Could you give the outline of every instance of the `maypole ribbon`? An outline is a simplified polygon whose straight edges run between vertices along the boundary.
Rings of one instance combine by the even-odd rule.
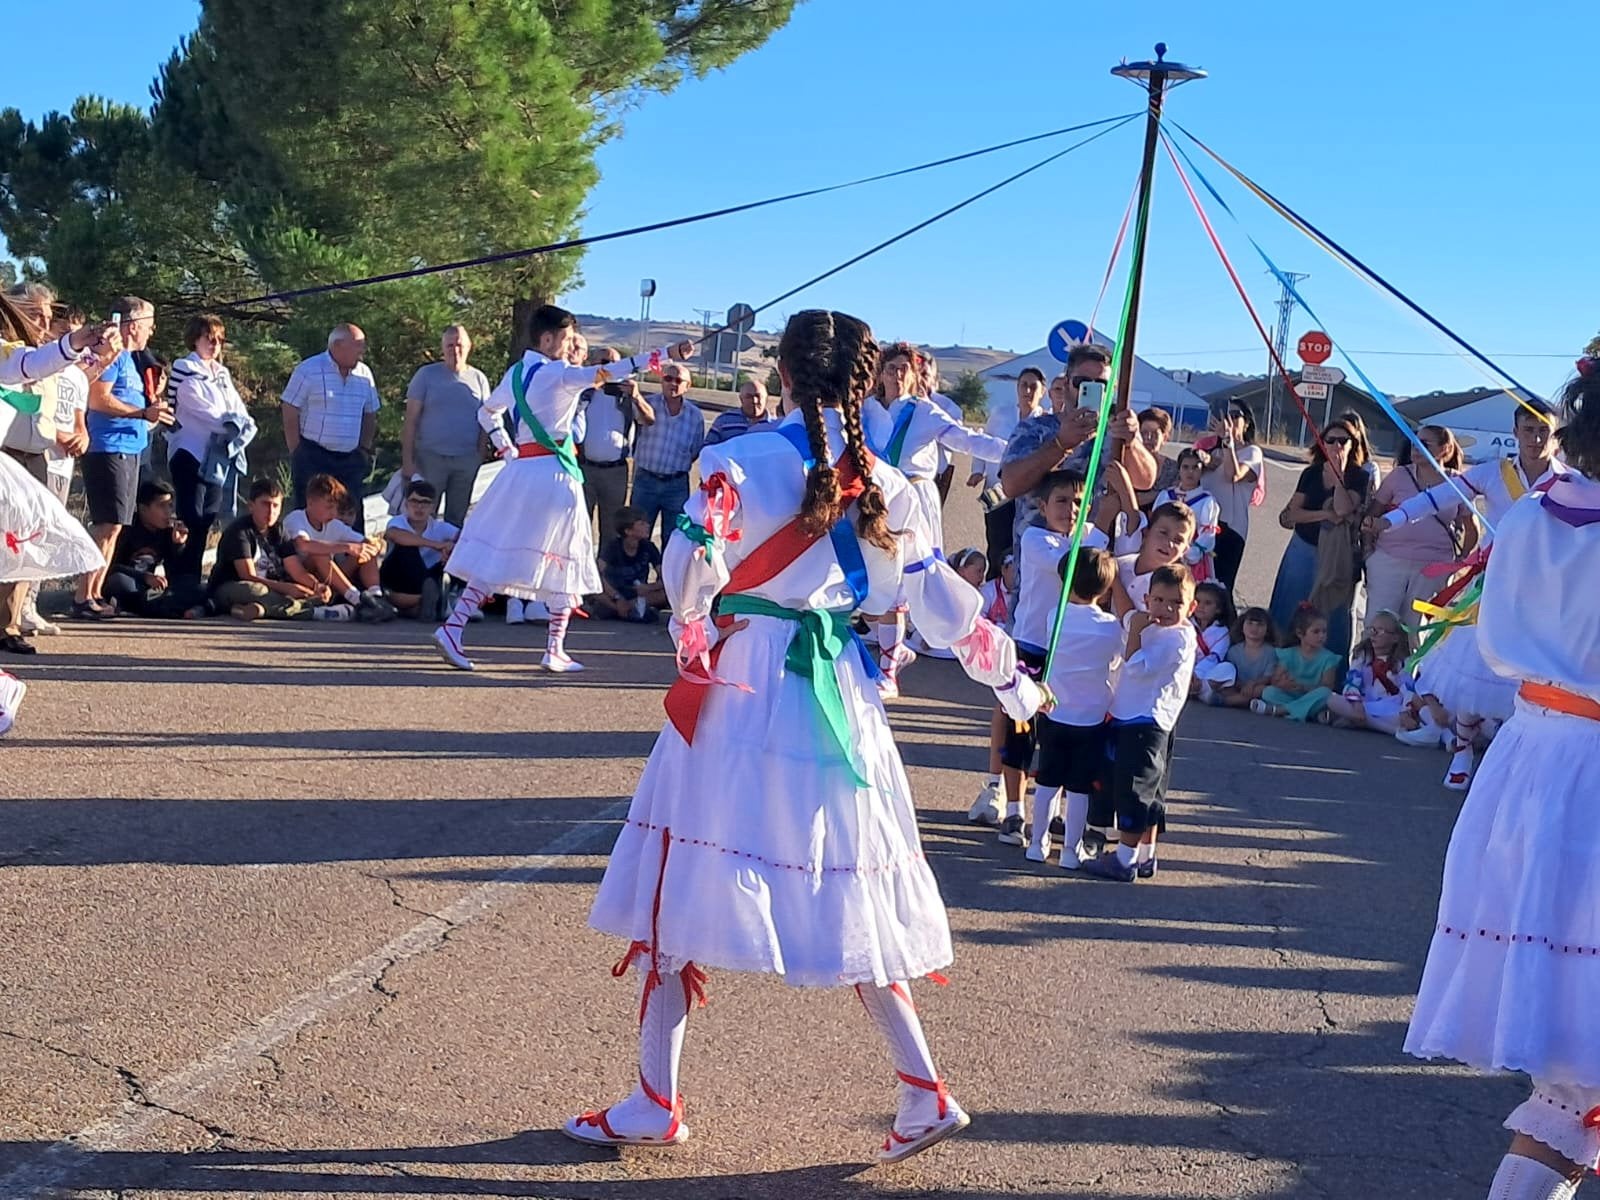
[[[1270,272],[1289,294],[1308,314],[1317,328],[1325,330],[1329,328],[1318,316],[1296,287],[1291,277],[1282,271],[1245,227],[1242,221],[1185,150],[1166,136],[1163,130],[1162,140],[1181,177],[1185,174],[1173,154],[1181,155],[1202,185],[1239,227]],[[1452,488],[1469,508],[1473,508],[1473,498],[1434,456],[1425,443],[1398,411],[1390,399],[1370,378],[1337,339],[1333,339],[1334,347],[1390,420]]]
[[[726,216],[896,178],[1074,132],[1119,122],[1124,124],[1142,114],[1136,113],[1066,127],[880,174],[686,216],[595,235],[572,238],[536,246],[444,263],[224,302],[223,307],[234,308],[288,300],[450,272],[564,251]]]
[[[1097,318],[1115,268],[1124,240],[1139,192],[1141,177],[1136,177],[1129,199],[1117,231],[1100,288],[1087,325],[1089,339],[1092,343],[1097,324]]]
[[[1495,386],[1525,409],[1544,420],[1544,415],[1528,405],[1524,397],[1501,383],[1501,378],[1528,395],[1536,394],[1483,353],[1440,321],[1358,258],[1224,159],[1214,150],[1178,122],[1172,121],[1173,126],[1239,181],[1245,187],[1326,252],[1374,288],[1387,294],[1425,321],[1454,345],[1481,371],[1480,364],[1489,368],[1493,375],[1485,374]]]

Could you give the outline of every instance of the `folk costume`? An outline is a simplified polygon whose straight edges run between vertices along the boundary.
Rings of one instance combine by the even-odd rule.
[[[889,528],[905,531],[889,553],[857,537],[855,504],[826,537],[808,538],[797,526],[811,461],[803,412],[794,412],[770,432],[706,448],[698,459],[702,483],[666,549],[663,567],[682,676],[667,694],[668,722],[647,763],[594,903],[590,924],[629,943],[616,975],[637,964],[643,974],[639,1088],[620,1104],[569,1120],[568,1135],[599,1144],[665,1145],[686,1137],[676,1071],[688,1008],[703,995],[704,968],[775,973],[794,987],[853,987],[888,1040],[901,1084],[899,1113],[878,1157],[890,1162],[922,1149],[968,1123],[933,1067],[907,981],[931,975],[952,962],[946,910],[920,845],[910,788],[875,687],[871,655],[851,634],[848,616],[858,608],[882,612],[902,590],[920,629],[953,649],[968,675],[992,687],[1015,719],[1024,719],[1038,709],[1042,692],[1018,670],[1012,641],[980,616],[980,595],[937,557],[913,515],[920,500],[901,474],[880,461],[869,468],[887,503]],[[822,408],[827,444],[847,500],[862,486],[845,448],[840,411]]]
[[[1195,519],[1195,534],[1184,558],[1196,583],[1205,582],[1216,578],[1214,559],[1216,542],[1220,529],[1220,504],[1204,486],[1186,491],[1178,486],[1162,490],[1154,499],[1151,510],[1167,503],[1180,503],[1190,507]]]

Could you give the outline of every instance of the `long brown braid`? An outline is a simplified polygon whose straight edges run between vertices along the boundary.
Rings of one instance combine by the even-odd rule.
[[[801,408],[813,462],[808,474],[806,490],[798,520],[801,531],[816,537],[826,536],[843,514],[845,507],[838,477],[827,446],[826,429],[820,410],[824,401],[838,401],[841,390],[836,379],[834,314],[823,310],[805,310],[791,318],[780,341],[779,356],[788,372],[792,398]]]
[[[836,358],[852,364],[848,383],[841,399],[842,423],[847,450],[864,486],[857,502],[857,533],[860,538],[886,552],[893,552],[896,538],[888,523],[887,505],[882,492],[870,475],[871,458],[867,451],[862,422],[862,405],[878,375],[880,361],[879,349],[867,324],[846,314],[835,312],[833,316],[836,332]]]

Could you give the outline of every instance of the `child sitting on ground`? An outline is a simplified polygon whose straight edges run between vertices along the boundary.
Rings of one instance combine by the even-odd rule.
[[[1276,675],[1278,664],[1277,634],[1267,609],[1251,606],[1242,614],[1232,631],[1224,665],[1213,672],[1210,692],[1202,688],[1202,701],[1213,705],[1242,708],[1259,699]]]
[[[331,593],[326,586],[291,579],[284,564],[284,535],[281,519],[284,491],[274,479],[256,479],[248,488],[249,509],[222,532],[209,585],[213,606],[239,620],[252,621],[265,617],[309,620],[330,608]]]
[[[336,599],[343,599],[325,619],[381,622],[394,619],[398,611],[382,596],[379,556],[383,545],[381,539],[366,539],[338,516],[350,496],[344,485],[330,474],[318,474],[307,481],[305,507],[291,512],[284,520],[284,537],[294,553],[284,560],[290,576],[302,583],[326,586]]]
[[[1391,734],[1398,730],[1400,716],[1411,696],[1412,680],[1404,665],[1411,648],[1396,613],[1382,609],[1369,621],[1366,638],[1351,653],[1350,667],[1342,693],[1330,696],[1318,720],[1349,728],[1368,728]]]
[[[1310,603],[1302,603],[1297,610],[1290,630],[1297,644],[1278,650],[1278,666],[1271,684],[1249,706],[1252,712],[1304,722],[1314,718],[1324,708],[1339,682],[1340,656],[1326,649],[1328,619]]]
[[[1192,619],[1197,632],[1197,660],[1190,694],[1205,701],[1219,679],[1226,680],[1236,678],[1235,672],[1227,667],[1226,658],[1232,644],[1232,630],[1237,620],[1231,595],[1226,587],[1216,582],[1201,582],[1195,587],[1195,611]]]
[[[598,613],[603,617],[635,622],[654,622],[659,620],[659,610],[668,604],[665,588],[659,577],[661,554],[649,537],[650,528],[641,509],[626,505],[614,514],[613,527],[616,535],[600,553],[599,562],[603,591]],[[652,581],[652,569],[657,573]]]
[[[1125,641],[1121,623],[1100,605],[1107,603],[1115,570],[1114,558],[1102,550],[1086,547],[1080,551],[1061,628],[1061,638],[1046,682],[1058,702],[1048,715],[1037,718],[1039,757],[1033,804],[1032,838],[1025,857],[1036,862],[1045,862],[1051,850],[1051,813],[1064,798],[1064,818],[1061,831],[1060,867],[1076,871],[1084,855],[1082,844],[1091,796],[1105,762],[1106,719]],[[1070,556],[1063,556],[1058,569],[1064,579]]]
[[[1187,697],[1195,660],[1196,638],[1190,619],[1193,607],[1193,581],[1186,567],[1180,563],[1156,568],[1149,577],[1142,610],[1128,613],[1123,622],[1127,639],[1110,706],[1112,755],[1110,799],[1115,811],[1117,842],[1114,851],[1088,860],[1081,868],[1085,874],[1121,883],[1156,875],[1158,835],[1165,831],[1165,807],[1177,721]]]
[[[103,587],[104,597],[115,600],[121,611],[143,617],[192,619],[208,615],[209,608],[198,588],[173,582],[188,538],[188,530],[174,518],[175,495],[171,485],[153,480],[141,484],[137,492],[135,520],[120,530]]]
[[[1045,665],[1063,589],[1059,565],[1072,549],[1072,537],[1086,484],[1082,473],[1063,469],[1047,474],[1037,490],[1042,524],[1026,527],[1021,537],[1018,568],[1020,591],[1012,633],[1022,670],[1038,678]],[[1004,736],[1000,754],[1007,810],[997,840],[1008,845],[1024,846],[1023,791],[1033,764],[1039,718],[1022,724],[1011,720],[997,706],[994,719],[1003,722]],[[1108,548],[1106,536],[1094,526],[1085,526],[1083,538],[1085,548]]]
[[[391,518],[384,533],[390,548],[379,570],[379,583],[386,590],[389,599],[403,617],[432,621],[442,620],[448,615],[444,604],[444,563],[459,534],[458,527],[435,516],[440,494],[434,483],[415,478],[406,485],[400,513]]]
[[[1215,577],[1213,558],[1216,538],[1220,530],[1220,505],[1201,485],[1202,457],[1195,449],[1184,449],[1177,457],[1178,485],[1158,493],[1154,501],[1154,506],[1175,502],[1186,504],[1195,514],[1196,528],[1192,542],[1186,554],[1186,561],[1197,581],[1197,598],[1199,585]]]

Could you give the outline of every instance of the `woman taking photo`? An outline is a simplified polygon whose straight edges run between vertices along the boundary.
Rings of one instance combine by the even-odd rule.
[[[198,584],[209,532],[221,516],[230,482],[245,472],[244,449],[257,430],[220,357],[226,339],[223,323],[217,315],[201,313],[189,319],[184,338],[191,352],[173,365],[168,385],[176,421],[167,436],[169,460],[178,518],[190,531],[177,572],[180,579]]]
[[[1413,600],[1426,600],[1440,589],[1443,581],[1424,574],[1429,566],[1455,561],[1476,547],[1478,530],[1472,509],[1464,501],[1436,506],[1430,518],[1397,527],[1379,519],[1365,522],[1366,620],[1385,610],[1401,615],[1402,620],[1414,622]],[[1409,439],[1401,445],[1394,468],[1376,490],[1369,515],[1377,519],[1413,497],[1445,481],[1434,461],[1444,467],[1446,475],[1457,475],[1464,467],[1463,453],[1451,430],[1437,425],[1423,425],[1417,432],[1433,461],[1416,455]]]
[[[1196,449],[1201,450],[1203,466],[1202,485],[1217,501],[1220,521],[1214,549],[1216,576],[1232,593],[1240,569],[1247,537],[1250,511],[1264,467],[1263,453],[1254,443],[1256,431],[1252,410],[1243,402],[1233,401],[1211,421],[1212,436],[1197,440]]]
[[[1312,446],[1311,463],[1302,473],[1281,520],[1293,530],[1276,577],[1269,610],[1278,628],[1289,628],[1300,605],[1310,600],[1328,614],[1327,648],[1343,657],[1350,648],[1352,598],[1358,565],[1352,560],[1348,568],[1341,568],[1341,578],[1331,581],[1319,567],[1319,547],[1325,531],[1351,538],[1367,504],[1370,480],[1356,431],[1344,418],[1337,418],[1323,429],[1320,443]],[[1313,593],[1331,583],[1337,584],[1337,602],[1329,603],[1325,594],[1312,601]]]

